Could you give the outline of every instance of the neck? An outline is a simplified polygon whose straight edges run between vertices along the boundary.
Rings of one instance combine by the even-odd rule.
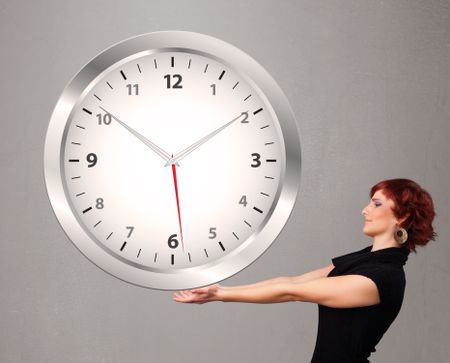
[[[400,244],[396,242],[393,236],[393,234],[389,233],[390,234],[378,235],[374,236],[373,239],[372,251],[393,247],[400,248],[401,246]]]

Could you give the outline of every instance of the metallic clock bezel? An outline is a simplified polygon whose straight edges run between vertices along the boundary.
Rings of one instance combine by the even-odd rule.
[[[137,286],[165,290],[172,290],[199,287],[223,280],[237,273],[251,264],[266,251],[278,236],[286,223],[295,204],[299,188],[301,167],[301,154],[300,139],[294,115],[285,95],[277,84],[264,68],[246,53],[228,43],[213,37],[197,33],[182,31],[163,31],[141,35],[127,39],[112,46],[102,52],[85,65],[72,79],[65,88],[56,105],[50,120],[45,142],[44,168],[47,193],[58,221],[68,237],[81,253],[97,266],[113,276]],[[190,268],[174,269],[148,269],[126,263],[115,257],[93,238],[80,222],[66,195],[62,156],[67,124],[70,120],[73,111],[84,96],[108,70],[143,54],[155,53],[167,50],[194,53],[208,56],[232,68],[258,89],[272,107],[273,117],[278,120],[285,146],[285,156],[281,170],[281,177],[274,203],[262,223],[254,233],[235,250],[214,262]]]

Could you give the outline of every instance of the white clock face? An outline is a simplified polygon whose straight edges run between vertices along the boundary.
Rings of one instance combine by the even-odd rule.
[[[98,81],[77,107],[68,125],[64,148],[64,171],[67,193],[81,223],[105,249],[129,262],[152,268],[174,269],[198,266],[222,258],[245,242],[260,226],[275,200],[283,162],[284,144],[277,121],[273,119],[270,105],[264,102],[257,90],[230,68],[208,57],[187,52],[163,52],[139,57],[113,69]],[[144,137],[171,155],[177,154],[216,130],[220,130],[183,158],[170,164],[139,138]]]
[[[104,66],[104,70],[86,81],[70,106],[62,101],[66,117],[54,114],[52,121],[58,124],[58,132],[52,137],[50,124],[45,153],[50,154],[50,143],[59,152],[58,175],[59,191],[58,202],[64,210],[59,212],[52,197],[50,161],[46,160],[46,175],[49,194],[58,218],[71,239],[86,256],[105,270],[122,279],[142,286],[169,289],[199,286],[218,281],[242,269],[263,253],[279,232],[292,208],[293,201],[263,241],[260,236],[274,215],[286,182],[287,153],[282,121],[273,104],[254,79],[229,61],[205,49],[181,47],[177,43],[153,49],[135,49]],[[169,34],[202,37],[198,34],[181,32],[163,32],[165,41]]]

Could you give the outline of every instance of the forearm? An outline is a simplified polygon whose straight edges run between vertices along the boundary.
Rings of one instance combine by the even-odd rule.
[[[290,282],[285,282],[281,279],[273,279],[252,285],[236,286],[220,286],[217,292],[217,301],[230,302],[264,303],[277,303],[293,301],[293,296],[289,292],[289,286]]]
[[[254,288],[267,286],[275,284],[291,282],[292,277],[282,276],[270,279],[261,281],[255,283],[244,285],[233,286],[233,289],[240,290],[242,290]]]

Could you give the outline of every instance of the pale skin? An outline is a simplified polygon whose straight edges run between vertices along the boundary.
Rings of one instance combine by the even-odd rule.
[[[259,303],[277,303],[295,301],[309,302],[335,308],[349,308],[376,305],[380,303],[377,287],[371,279],[360,275],[351,275],[331,277],[326,277],[335,266],[331,264],[298,276],[283,276],[247,285],[235,286],[224,286],[217,284],[197,289],[177,291],[173,295],[173,300],[178,302],[202,304],[210,301]],[[392,208],[395,202],[386,198],[381,189],[375,193],[369,203],[362,211],[365,222],[363,229],[364,234],[373,238],[372,251],[393,247],[402,247],[395,240],[393,235],[395,228],[401,224],[405,218],[399,220],[393,215]]]

